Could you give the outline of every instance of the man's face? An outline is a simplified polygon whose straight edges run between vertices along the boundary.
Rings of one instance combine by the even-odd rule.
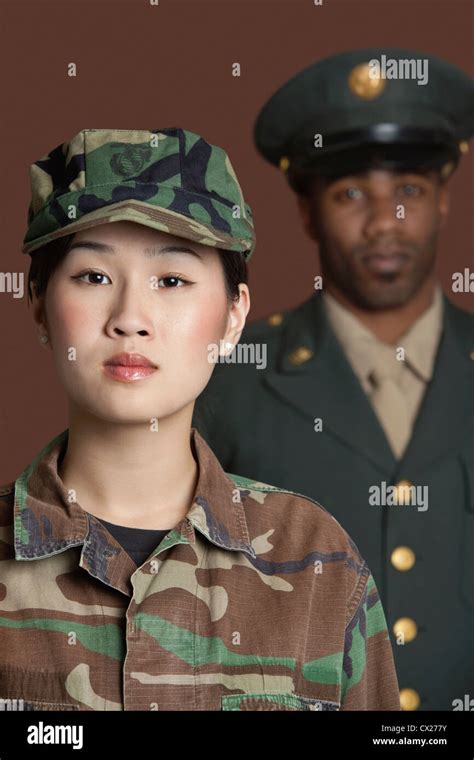
[[[318,177],[314,181],[308,198],[297,197],[307,232],[318,242],[325,284],[342,293],[349,301],[362,308],[372,310],[395,308],[409,302],[434,269],[437,238],[448,209],[447,192],[437,174],[396,173],[384,170],[372,170],[367,173],[347,176],[333,180]]]

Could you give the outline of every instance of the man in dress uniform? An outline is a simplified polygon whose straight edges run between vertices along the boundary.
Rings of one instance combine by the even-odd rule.
[[[281,87],[262,108],[254,130],[259,153],[283,172],[296,194],[304,228],[319,247],[322,278],[315,278],[313,295],[301,305],[248,325],[239,343],[249,346],[266,346],[266,367],[230,359],[216,367],[212,381],[197,403],[194,421],[226,469],[312,497],[329,509],[353,537],[372,570],[385,608],[395,654],[403,710],[464,710],[474,692],[474,315],[455,306],[442,292],[434,271],[438,233],[448,213],[448,183],[474,131],[474,82],[457,67],[423,52],[393,49],[358,50],[336,55],[312,65]],[[465,240],[465,267],[473,265],[472,240]]]

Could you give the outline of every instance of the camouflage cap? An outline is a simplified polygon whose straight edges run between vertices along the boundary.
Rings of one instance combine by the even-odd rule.
[[[244,253],[248,260],[255,248],[255,235],[251,209],[245,202],[239,183],[228,156],[222,148],[210,144],[197,134],[180,128],[153,130],[85,129],[35,162],[30,169],[32,197],[28,213],[28,230],[23,241],[22,252],[30,254],[54,239],[104,223],[125,220],[134,222],[207,245]]]

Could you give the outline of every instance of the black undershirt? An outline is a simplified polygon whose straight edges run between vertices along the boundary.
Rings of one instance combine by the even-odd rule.
[[[104,524],[107,529],[121,545],[139,567],[159,544],[163,538],[171,529],[154,530],[122,526],[113,524],[101,518],[97,518]]]

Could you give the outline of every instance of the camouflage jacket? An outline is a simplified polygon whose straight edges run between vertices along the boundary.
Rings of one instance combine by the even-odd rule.
[[[190,440],[200,469],[195,497],[186,517],[167,535],[139,568],[100,521],[73,501],[58,474],[58,461],[67,447],[67,429],[45,446],[18,479],[0,490],[0,700],[22,700],[20,710],[399,710],[399,692],[384,613],[370,571],[349,536],[323,507],[306,497],[226,473],[204,440],[193,427]]]

